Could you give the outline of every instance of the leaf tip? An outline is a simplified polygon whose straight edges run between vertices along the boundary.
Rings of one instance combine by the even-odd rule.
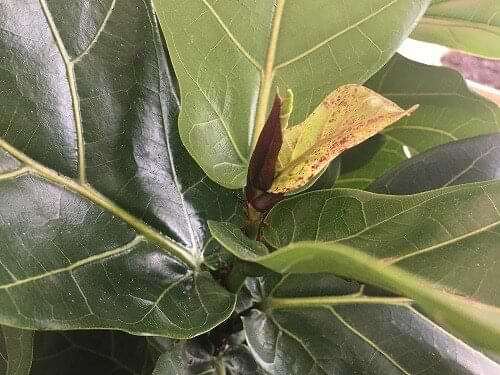
[[[412,106],[412,107],[405,111],[405,116],[409,116],[413,114],[420,106],[419,104],[416,104]]]

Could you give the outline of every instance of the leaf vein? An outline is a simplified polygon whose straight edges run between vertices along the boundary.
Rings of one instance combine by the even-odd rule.
[[[353,29],[357,28],[361,25],[384,11],[399,1],[400,0],[394,0],[379,9],[373,12],[369,15],[349,26],[333,35],[321,42],[295,57],[276,66],[274,70],[278,70],[287,66],[307,56],[340,36]]]
[[[220,114],[215,105],[209,98],[206,92],[201,87],[198,81],[190,74],[188,69],[184,63],[178,50],[174,42],[172,40],[172,46],[175,51],[187,77],[191,80],[198,90],[202,95],[221,123],[227,135],[234,147],[236,153],[241,161],[245,162],[247,161],[239,149],[230,130],[230,128],[221,114]]]
[[[446,187],[453,183],[458,179],[475,167],[475,165],[492,152],[498,149],[500,147],[495,146],[486,151],[485,153],[473,160],[471,164],[461,172],[444,184],[443,187]],[[493,202],[492,200],[492,204],[494,204]]]
[[[287,330],[277,322],[275,318],[271,315],[271,318],[274,324],[278,327],[280,331],[284,333],[298,343],[310,357],[314,364],[317,364],[319,369],[326,375],[327,375],[327,373],[322,367],[319,363],[318,359],[315,356],[300,338],[295,335],[291,332]]]
[[[168,159],[174,181],[174,186],[181,198],[182,209],[186,220],[191,240],[191,245],[193,250],[199,247],[201,241],[195,234],[195,230],[184,199],[179,178],[174,161],[171,145],[168,139],[165,124],[163,124],[163,133],[165,141],[165,145],[167,149]],[[161,79],[159,79],[159,84],[158,91],[161,102],[160,106],[162,122],[165,117],[163,104],[166,99],[161,96],[162,91],[160,86],[161,84]],[[157,21],[148,13],[148,18],[153,31],[158,29]],[[159,63],[159,57],[157,52],[159,48],[156,37],[154,37],[155,53]]]
[[[228,35],[231,40],[236,46],[251,63],[261,72],[262,68],[255,58],[248,52],[232,33],[224,22],[212,6],[207,0],[201,0],[209,10],[219,24],[227,35]]]
[[[70,61],[73,63],[77,63],[81,61],[83,57],[87,55],[94,46],[97,43],[98,39],[104,30],[112,14],[116,4],[116,0],[112,0],[110,7],[105,16],[102,23],[101,24],[94,37],[84,51],[82,52],[77,56]]]
[[[117,205],[106,197],[102,195],[87,184],[81,184],[74,180],[59,174],[53,170],[40,164],[1,138],[0,139],[0,149],[4,150],[15,158],[29,167],[37,175],[48,181],[80,195],[91,201],[103,209],[113,214],[121,219],[149,240],[155,243],[171,255],[177,257],[195,269],[199,267],[198,260],[193,258],[192,254],[188,252],[185,248],[170,238],[157,231],[144,222]]]
[[[79,180],[81,184],[86,184],[86,168],[85,147],[81,115],[80,102],[76,85],[76,79],[74,69],[74,65],[69,55],[53,19],[49,8],[45,0],[39,0],[43,12],[47,20],[48,25],[58,49],[60,53],[66,69],[67,77],[72,103],[77,143],[78,165]]]
[[[425,127],[413,125],[404,125],[396,128],[389,128],[385,133],[384,131],[384,135],[386,135],[386,133],[390,133],[395,130],[401,130],[408,129],[425,131],[437,133],[444,135],[455,141],[459,139],[452,134],[444,130],[435,128]],[[393,138],[395,138],[394,135]]]
[[[135,239],[120,247],[98,254],[91,256],[73,263],[69,266],[52,270],[45,273],[39,275],[33,276],[23,279],[19,279],[16,281],[11,283],[0,285],[0,290],[9,289],[21,285],[32,282],[62,273],[67,272],[71,272],[76,269],[88,264],[98,261],[102,259],[113,257],[129,251],[135,246],[144,241],[144,237],[138,235]]]
[[[30,171],[30,169],[26,167],[22,167],[15,170],[0,174],[0,181],[3,181],[17,178],[18,177],[22,176],[29,173]]]
[[[484,232],[488,232],[492,228],[496,227],[500,224],[500,220],[499,220],[481,228],[475,230],[454,238],[420,250],[406,255],[394,258],[385,263],[388,265],[392,265],[406,259],[416,256],[421,255],[434,250],[453,244],[470,237]]]
[[[393,358],[374,343],[374,342],[364,335],[353,326],[350,324],[338,313],[330,306],[323,307],[328,310],[343,324],[352,332],[381,354],[388,360],[396,367],[406,375],[412,375],[398,364]]]

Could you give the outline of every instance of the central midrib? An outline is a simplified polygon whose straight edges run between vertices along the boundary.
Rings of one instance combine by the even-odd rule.
[[[170,241],[148,225],[119,207],[95,190],[87,185],[85,146],[80,106],[80,100],[78,96],[74,66],[85,55],[90,51],[96,42],[99,36],[104,29],[111,15],[117,0],[113,0],[104,20],[95,37],[84,51],[74,59],[71,58],[65,46],[61,36],[57,28],[46,0],[39,0],[42,11],[46,18],[48,25],[66,68],[67,76],[72,102],[76,132],[78,159],[78,182],[69,179],[62,181],[63,177],[43,166],[37,164],[30,158],[16,150],[19,154],[17,158],[26,158],[25,163],[32,169],[38,172],[40,176],[57,183],[86,197],[103,208],[111,211],[115,210],[124,213],[125,215],[117,215],[138,231],[140,227],[146,230],[145,236],[162,247],[167,244],[166,250],[173,250],[172,253],[194,268],[198,266],[199,261],[174,241]],[[188,221],[193,248],[197,247],[191,222]],[[174,167],[173,174],[177,188],[179,185]],[[167,146],[170,156],[170,146],[167,141]],[[185,212],[186,217],[189,217],[186,211]],[[185,211],[184,201],[183,201],[183,207]],[[6,144],[7,147],[11,146]]]
[[[261,81],[257,103],[257,107],[253,130],[253,134],[250,132],[252,139],[252,150],[254,149],[259,136],[265,123],[270,96],[274,79],[274,75],[276,71],[296,61],[301,59],[307,55],[343,34],[371,19],[401,0],[393,0],[368,16],[345,28],[312,48],[289,60],[276,66],[275,64],[276,52],[283,13],[286,0],[277,0],[275,13],[272,22],[270,41],[266,57],[264,68],[261,74]]]
[[[288,61],[277,66],[275,64],[278,41],[286,0],[276,0],[275,11],[271,24],[271,31],[263,69],[259,63],[244,47],[237,39],[215,10],[207,0],[201,0],[213,15],[224,31],[239,50],[255,68],[260,71],[261,77],[254,120],[253,127],[249,132],[249,142],[252,151],[255,147],[256,143],[265,123],[275,72],[279,69],[305,56],[321,46],[372,18],[401,0],[393,0],[368,16],[339,32],[313,48]],[[238,150],[235,141],[232,145]],[[241,160],[244,161],[244,159],[238,151]],[[229,135],[230,130],[226,129]]]
[[[272,84],[274,79],[276,51],[285,2],[287,0],[277,0],[275,13],[272,22],[271,32],[269,45],[267,52],[263,71],[261,73],[261,79],[259,91],[259,95],[257,101],[257,106],[253,131],[250,134],[252,141],[252,150],[254,149],[260,134],[264,126],[266,119],[267,109],[272,88]]]
[[[47,3],[46,0],[39,0],[42,11],[46,18],[49,27],[66,69],[67,79],[71,97],[76,134],[78,161],[78,167],[79,181],[82,185],[86,183],[86,167],[85,144],[84,139],[80,105],[80,101],[76,85],[76,80],[74,68],[74,63],[71,59],[58,30]]]
[[[86,198],[103,209],[118,217],[128,224],[147,239],[156,244],[171,255],[180,259],[194,269],[198,269],[199,265],[199,259],[197,259],[178,243],[159,232],[147,224],[124,209],[120,207],[87,184],[82,184],[77,181],[62,175],[32,159],[28,156],[1,138],[0,139],[0,148],[4,150],[25,165],[35,174],[55,184],[80,195]]]

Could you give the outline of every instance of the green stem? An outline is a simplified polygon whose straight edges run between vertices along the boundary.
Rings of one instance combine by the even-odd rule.
[[[400,297],[372,297],[359,294],[351,294],[353,295],[339,296],[327,296],[313,297],[291,298],[271,298],[266,301],[265,306],[268,309],[274,310],[279,309],[289,309],[311,307],[318,306],[352,304],[374,304],[397,305],[409,305],[413,302],[411,299]]]
[[[49,181],[74,193],[79,194],[115,216],[121,219],[150,241],[156,244],[171,255],[177,257],[192,268],[197,270],[201,261],[192,255],[179,244],[156,230],[144,222],[116,204],[87,184],[82,184],[78,181],[72,179],[62,175],[32,159],[28,156],[4,140],[0,138],[0,149],[2,149],[25,165],[29,171]]]
[[[261,81],[257,103],[252,143],[252,150],[254,149],[258,140],[260,134],[265,124],[267,111],[274,78],[275,61],[279,34],[286,0],[276,0],[275,11],[271,25],[271,32],[269,44],[266,55],[265,64],[261,73]]]
[[[261,213],[254,209],[251,205],[247,203],[246,214],[247,215],[246,220],[244,231],[248,238],[255,240],[258,240],[262,218]]]
[[[225,365],[224,365],[222,360],[220,359],[219,359],[215,362],[215,366],[216,374],[219,375],[226,375],[226,370]]]

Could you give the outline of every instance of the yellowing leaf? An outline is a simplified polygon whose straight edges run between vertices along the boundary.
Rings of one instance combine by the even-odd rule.
[[[282,98],[282,105],[280,115],[280,119],[281,125],[283,130],[287,128],[289,123],[289,119],[291,114],[293,110],[294,100],[294,98],[292,90],[288,89],[284,98]]]
[[[373,91],[360,85],[346,85],[338,88],[329,95],[325,99],[304,122],[296,126],[283,128],[283,145],[280,151],[276,167],[277,174],[269,191],[275,193],[290,193],[304,186],[319,173],[335,158],[344,151],[355,146],[376,134],[403,117],[411,114],[418,106],[413,107],[408,110],[403,110],[394,103]]]

